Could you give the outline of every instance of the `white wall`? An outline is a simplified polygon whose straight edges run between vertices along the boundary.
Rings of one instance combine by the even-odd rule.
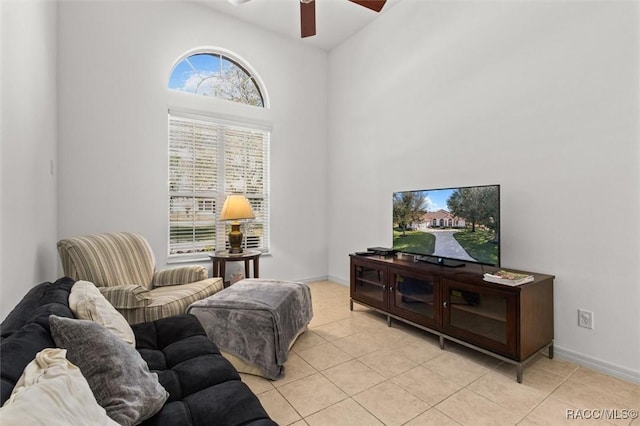
[[[348,282],[348,253],[375,245],[391,245],[391,197],[392,191],[500,183],[502,191],[502,266],[555,274],[555,335],[558,355],[640,382],[640,221],[638,101],[639,3],[633,2],[425,2],[405,0],[330,54],[329,149],[330,212],[329,277]],[[595,330],[577,327],[577,308],[594,311]]]
[[[215,13],[202,5],[182,2],[94,2],[61,2],[59,6],[59,148],[60,164],[59,205],[59,237],[106,231],[132,230],[143,233],[150,242],[160,267],[165,266],[167,258],[167,110],[176,98],[165,89],[172,66],[184,53],[198,47],[222,47],[245,59],[263,80],[271,101],[270,110],[249,112],[257,119],[272,122],[271,157],[271,256],[261,258],[261,276],[288,279],[326,278],[327,264],[326,180],[327,166],[326,121],[327,53]],[[230,103],[200,99],[213,112],[235,115],[245,113],[249,107]]]
[[[51,171],[51,161],[55,166],[57,141],[56,74],[56,3],[45,1],[0,2],[1,62],[0,68],[1,106],[0,138],[1,142],[0,273],[0,318],[4,318],[31,287],[41,282],[55,280],[57,276],[57,255],[55,247],[57,234],[56,221],[56,203],[57,193],[56,176]]]

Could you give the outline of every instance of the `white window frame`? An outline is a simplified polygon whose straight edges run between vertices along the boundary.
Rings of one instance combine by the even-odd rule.
[[[171,152],[172,137],[171,120],[197,123],[198,126],[209,126],[217,132],[216,147],[217,157],[216,166],[215,183],[210,190],[189,192],[168,190],[168,258],[173,261],[202,260],[206,252],[223,250],[228,248],[227,236],[231,225],[218,219],[220,211],[227,195],[234,193],[243,193],[253,205],[256,219],[247,221],[240,226],[245,236],[244,247],[259,250],[264,253],[268,253],[270,243],[269,234],[269,164],[270,126],[241,119],[233,120],[221,115],[196,113],[178,108],[171,108],[168,112],[169,151]],[[210,244],[199,244],[194,237],[190,244],[183,245],[185,253],[177,253],[178,244],[172,241],[171,228],[176,223],[172,221],[172,197],[192,197],[194,201],[193,206],[194,215],[200,212],[200,203],[212,204],[214,208],[212,220],[215,231],[215,240],[211,239]],[[242,176],[235,175],[232,183],[226,165],[230,157],[225,154],[225,148],[229,148],[232,137],[224,135],[230,131],[251,134],[263,134],[263,139],[260,154],[255,149],[249,152],[250,155],[260,155],[262,179],[261,192],[257,192],[251,184],[244,182]],[[169,176],[171,176],[172,163],[168,160]],[[194,216],[192,225],[195,229],[197,220]],[[235,159],[247,162],[241,155]],[[195,200],[200,195],[207,200]],[[256,246],[256,234],[261,244]]]
[[[211,97],[259,107],[267,107],[268,103],[262,82],[254,71],[241,59],[234,54],[224,49],[214,48],[202,48],[195,49],[181,57],[172,67],[168,87],[169,89],[199,96]],[[244,74],[241,81],[237,81],[238,85],[241,86],[251,83],[251,87],[255,89],[255,93],[245,94],[250,99],[234,96],[238,94],[235,89],[242,91],[237,85],[233,87],[234,91],[228,85],[225,91],[222,62],[229,64],[231,68]],[[173,87],[171,80],[177,67],[183,63],[186,63],[191,67],[192,73],[188,79],[195,78],[200,80],[195,86]],[[189,61],[190,58],[199,55],[208,55],[219,58],[221,68],[217,69],[196,69],[194,65]],[[199,88],[205,81],[213,81],[214,87],[219,85],[217,89],[200,91]],[[255,95],[256,102],[251,102],[251,97]],[[226,77],[233,78],[232,73]]]

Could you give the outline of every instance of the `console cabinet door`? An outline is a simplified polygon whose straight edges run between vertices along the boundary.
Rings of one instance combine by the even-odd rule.
[[[357,259],[352,259],[351,266],[351,298],[373,307],[383,310],[387,310],[387,267],[383,265],[379,265],[361,260]]]
[[[447,279],[443,279],[442,285],[443,299],[442,307],[443,331],[448,334],[489,350],[515,359],[517,355],[516,307],[517,303],[517,292],[473,285]]]
[[[389,311],[401,317],[427,327],[435,329],[439,329],[440,325],[440,289],[438,277],[430,274],[416,273],[394,268],[389,268]]]

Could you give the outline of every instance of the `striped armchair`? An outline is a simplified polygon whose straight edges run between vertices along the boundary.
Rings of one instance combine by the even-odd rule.
[[[222,278],[208,278],[208,270],[202,266],[189,266],[166,269],[159,271],[155,271],[155,258],[151,249],[145,238],[137,233],[120,232],[89,235],[60,240],[57,244],[65,275],[75,280],[85,280],[94,283],[114,307],[132,324],[150,321],[185,313],[188,306],[195,301],[205,298],[223,289]]]

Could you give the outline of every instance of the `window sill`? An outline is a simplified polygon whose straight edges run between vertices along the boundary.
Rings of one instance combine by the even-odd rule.
[[[210,262],[211,260],[207,253],[194,255],[193,257],[189,256],[183,256],[185,257],[179,256],[169,257],[166,264],[178,264],[197,263],[201,263]],[[272,255],[268,252],[262,252],[260,257],[269,257]]]
[[[176,264],[197,263],[201,263],[210,261],[210,258],[208,256],[204,257],[200,255],[196,256],[198,257],[169,257],[167,261],[167,264]]]

